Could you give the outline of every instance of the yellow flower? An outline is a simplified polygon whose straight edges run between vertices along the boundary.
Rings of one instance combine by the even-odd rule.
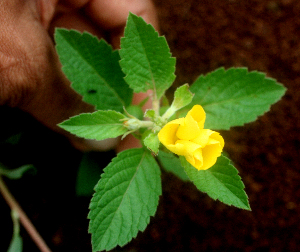
[[[220,155],[224,146],[224,138],[218,133],[208,129],[204,129],[204,124],[206,115],[201,105],[195,105],[187,114],[185,118],[180,118],[169,122],[162,128],[158,134],[158,137],[160,141],[164,146],[175,154],[184,156],[189,163],[199,170],[205,170],[213,166]]]

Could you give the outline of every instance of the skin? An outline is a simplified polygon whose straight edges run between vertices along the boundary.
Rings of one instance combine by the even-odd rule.
[[[116,145],[117,139],[99,142],[76,138],[59,128],[57,124],[77,114],[95,111],[92,106],[82,101],[82,97],[72,90],[69,82],[63,74],[53,43],[53,33],[55,27],[62,27],[90,32],[100,38],[103,37],[117,49],[120,44],[120,38],[123,33],[129,11],[143,17],[147,23],[151,23],[157,30],[158,24],[155,9],[151,0],[59,0],[0,0],[0,14],[1,18],[0,33],[0,105],[16,107],[30,114],[49,128],[68,137],[75,147],[84,151],[93,150],[103,150],[111,148]],[[138,146],[138,142],[130,136],[117,146],[117,151]],[[143,99],[146,94],[137,94],[134,98],[135,103]]]

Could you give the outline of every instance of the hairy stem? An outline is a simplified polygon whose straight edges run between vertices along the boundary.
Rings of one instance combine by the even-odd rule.
[[[165,113],[163,114],[162,119],[162,120],[166,121],[177,111],[174,107],[170,106],[172,107],[169,107]]]
[[[154,110],[156,115],[159,116],[159,108],[160,108],[159,104],[159,100],[155,99],[154,99],[152,103],[153,109]]]
[[[16,211],[19,215],[19,219],[23,226],[26,230],[41,252],[51,252],[51,251],[47,245],[34,226],[29,219],[16,200],[10,192],[4,182],[1,176],[0,177],[0,191],[12,211]]]

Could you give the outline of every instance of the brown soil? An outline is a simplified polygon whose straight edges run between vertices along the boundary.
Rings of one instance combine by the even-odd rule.
[[[248,1],[226,0],[203,1],[195,0],[155,0],[161,25],[161,33],[165,35],[172,51],[177,60],[177,76],[176,85],[193,82],[199,74],[204,74],[219,67],[244,66],[250,69],[266,72],[268,76],[276,79],[289,89],[283,99],[272,107],[270,111],[255,122],[222,133],[226,142],[226,150],[238,169],[246,187],[252,211],[246,211],[227,206],[210,198],[196,189],[191,183],[184,183],[171,174],[163,173],[163,192],[157,212],[145,232],[138,234],[137,238],[122,249],[114,251],[181,251],[298,251],[300,244],[300,161],[299,153],[300,141],[300,121],[299,117],[300,93],[299,89],[300,79],[300,2],[296,0],[254,0]],[[80,155],[65,142],[46,129],[42,129],[34,138],[30,139],[31,146],[24,155],[24,159],[39,158],[36,165],[44,168],[35,177],[9,183],[16,196],[53,251],[90,251],[90,238],[87,232],[88,222],[86,218],[89,199],[72,197],[67,197],[74,194],[74,186],[75,168]],[[1,241],[9,241],[11,232],[8,208],[0,197],[1,212],[5,214],[0,218],[1,230],[6,227],[7,232]],[[24,251],[38,251],[22,229],[22,234],[25,240]],[[17,184],[21,189],[14,189]],[[58,140],[62,142],[58,147]]]

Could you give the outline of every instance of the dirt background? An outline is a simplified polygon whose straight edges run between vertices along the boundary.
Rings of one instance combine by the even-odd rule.
[[[226,144],[225,148],[238,169],[244,182],[252,210],[251,212],[237,209],[212,200],[204,194],[199,192],[191,183],[184,183],[171,174],[162,173],[163,192],[156,215],[151,221],[145,232],[138,234],[137,238],[123,248],[113,251],[173,251],[299,251],[300,241],[300,159],[299,155],[300,139],[300,121],[299,117],[300,93],[300,0],[253,0],[249,1],[227,0],[200,1],[196,0],[155,0],[158,12],[162,34],[166,36],[172,52],[177,59],[177,79],[175,84],[192,83],[199,74],[204,74],[219,67],[245,66],[252,70],[265,71],[268,76],[276,79],[288,88],[286,95],[265,114],[255,122],[223,132]],[[90,238],[87,232],[88,223],[86,219],[89,198],[76,198],[74,191],[76,168],[81,154],[70,147],[65,140],[40,126],[23,114],[12,121],[15,125],[22,122],[22,115],[28,121],[25,125],[34,135],[27,139],[25,147],[18,153],[23,159],[34,163],[39,168],[36,176],[27,176],[20,181],[8,183],[11,189],[53,251],[90,251]],[[1,236],[0,251],[5,251],[11,236],[11,224],[8,207],[0,196],[0,207],[2,215],[0,219],[0,229],[7,232]],[[24,251],[38,251],[22,228],[24,240]],[[16,164],[21,160],[2,150],[3,156]],[[112,153],[106,153],[103,157],[103,166],[107,160]]]

